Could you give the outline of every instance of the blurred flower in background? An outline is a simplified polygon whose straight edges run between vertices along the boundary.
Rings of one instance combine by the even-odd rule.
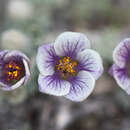
[[[27,1],[25,0],[9,0],[7,7],[7,16],[11,18],[13,20],[26,20],[32,17],[33,9],[32,5]]]
[[[120,87],[125,90],[129,95],[130,93],[130,38],[128,38],[124,40],[120,42],[120,43],[115,49],[113,53],[113,59],[115,63],[111,68],[109,72],[110,72],[110,73],[115,79]]]
[[[28,39],[26,35],[25,35],[20,31],[15,29],[12,29],[4,31],[1,35],[1,47],[4,49],[24,49],[28,47],[29,47],[29,42],[30,44],[29,37]]]

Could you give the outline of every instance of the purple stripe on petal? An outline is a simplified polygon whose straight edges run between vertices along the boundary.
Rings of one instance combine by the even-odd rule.
[[[77,74],[79,75],[72,81],[72,86],[71,86],[69,94],[68,93],[65,97],[73,101],[79,102],[85,100],[92,92],[94,88],[95,83],[95,79],[93,77],[89,72],[85,71],[81,71]]]
[[[13,51],[12,51],[7,54],[6,55],[4,58],[5,62],[6,61],[11,58],[12,60],[14,57],[14,61],[16,58],[17,62],[18,60],[22,60],[23,58],[29,62],[30,62],[29,58],[23,53],[19,51],[15,50]]]
[[[5,51],[0,51],[0,73],[2,68],[3,68],[4,64],[4,58],[7,53],[8,55],[8,50],[3,50]]]
[[[0,60],[4,58],[4,57],[8,52],[8,50],[3,50],[5,51],[0,51]]]
[[[89,41],[85,35],[80,33],[70,32],[66,32],[62,33],[61,35],[59,35],[54,44],[54,48],[56,52],[57,55],[60,56],[68,56],[72,58],[76,56],[78,52],[80,52],[87,48],[90,48],[90,44]]]
[[[112,77],[114,74],[114,73],[115,69],[114,71],[115,66],[118,66],[115,64],[113,64],[111,68],[110,68],[108,72]]]
[[[54,73],[55,66],[58,60],[58,57],[56,55],[54,48],[53,49],[53,44],[45,44],[47,45],[43,45],[38,49],[38,53],[36,59],[37,65],[39,70],[41,74],[46,75],[50,75]]]
[[[79,64],[79,68],[80,70],[84,70],[90,72],[92,75],[96,80],[100,77],[103,72],[104,69],[103,68],[102,61],[100,56],[96,51],[89,49],[87,49],[83,51],[78,54],[76,59],[78,60]]]
[[[115,62],[119,67],[123,68],[128,60],[130,60],[130,38],[128,38],[124,40],[120,42],[120,43],[115,49],[113,53],[113,58]]]
[[[39,87],[39,91],[44,93],[53,95],[58,96],[62,96],[68,94],[70,90],[70,83],[67,81],[60,79],[54,74],[55,75],[44,76],[40,74],[38,79]]]
[[[109,72],[112,76],[113,74],[113,76],[120,87],[124,90],[129,94],[130,94],[130,79],[127,74],[126,71],[126,69],[125,68],[121,68],[119,67],[115,64],[110,68]]]

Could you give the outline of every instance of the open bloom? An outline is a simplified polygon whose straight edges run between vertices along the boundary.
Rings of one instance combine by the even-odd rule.
[[[126,38],[128,39],[125,39],[119,43],[119,44],[115,49],[113,53],[113,59],[115,63],[116,64],[113,64],[109,71],[109,72],[115,79],[118,85],[123,89],[129,94],[130,94],[130,38]]]
[[[0,51],[0,89],[10,91],[8,90],[12,90],[25,84],[28,80],[30,76],[30,61],[27,56],[26,56],[22,53],[19,51],[13,51],[9,52],[8,50],[3,50],[5,51]]]
[[[39,48],[37,56],[37,65],[39,69],[40,73],[38,81],[39,85],[39,89],[41,92],[53,95],[60,96],[64,96],[69,99],[73,101],[82,101],[89,96],[92,91],[93,91],[95,83],[95,79],[96,81],[102,73],[103,71],[102,61],[98,53],[90,49],[90,45],[88,40],[85,35],[81,34],[82,33],[68,32],[64,32],[56,39],[54,43],[43,45]]]

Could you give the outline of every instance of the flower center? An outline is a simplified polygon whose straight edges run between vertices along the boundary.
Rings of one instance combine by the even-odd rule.
[[[23,68],[22,69],[21,65],[18,64],[13,61],[10,61],[9,63],[5,65],[5,71],[6,69],[5,73],[7,76],[7,80],[13,82],[19,80],[22,76],[23,78],[24,73]]]
[[[63,58],[58,61],[60,62],[56,65],[56,69],[61,72],[63,80],[64,78],[65,80],[68,76],[69,75],[75,76],[76,75],[76,71],[75,68],[77,65],[77,61],[71,61],[70,57],[63,57]]]
[[[127,76],[130,77],[130,62],[127,62],[126,64],[126,68]]]

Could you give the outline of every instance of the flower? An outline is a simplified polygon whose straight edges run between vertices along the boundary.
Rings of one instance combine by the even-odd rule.
[[[112,66],[109,71],[110,75],[112,75],[116,81],[119,86],[129,94],[130,94],[130,38],[125,38],[127,39],[122,40],[119,44],[114,50],[113,55],[113,59],[115,63]]]
[[[98,53],[93,50],[89,49],[90,48],[90,44],[88,40],[84,34],[73,32],[64,32],[55,40],[54,44],[52,43],[43,45],[39,48],[36,60],[37,61],[37,65],[40,72],[38,80],[39,85],[39,89],[41,92],[57,96],[64,96],[69,99],[73,101],[82,101],[86,99],[94,89],[95,82],[101,75],[103,71],[102,61]]]
[[[5,51],[0,51],[0,89],[9,91],[21,86],[25,84],[28,80],[30,76],[30,61],[27,56],[20,52],[21,51],[15,51],[17,50],[9,52],[8,50],[3,50]]]

